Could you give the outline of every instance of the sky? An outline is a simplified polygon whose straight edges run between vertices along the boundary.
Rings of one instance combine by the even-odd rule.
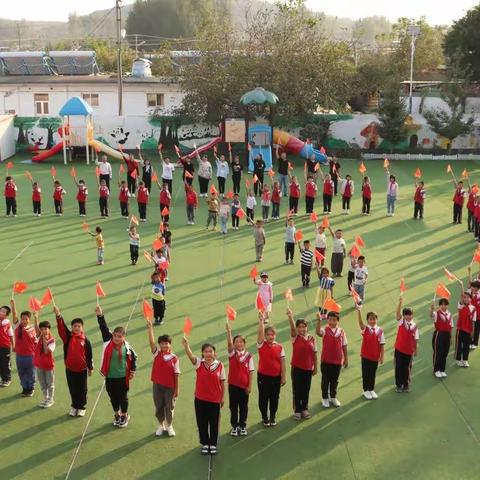
[[[427,17],[427,21],[432,24],[450,24],[464,15],[467,10],[478,4],[478,0],[461,0],[449,1],[444,3],[440,0],[370,0],[364,3],[357,0],[307,0],[307,5],[311,10],[322,11],[329,15],[356,19],[374,15],[384,16],[393,21],[400,17],[409,17],[418,18],[423,15]],[[2,0],[2,7],[0,11],[0,17],[18,20],[24,18],[28,20],[48,20],[67,21],[69,13],[74,11],[78,14],[85,14],[96,10],[112,8],[116,0],[18,0],[14,1]],[[124,4],[133,3],[133,0],[124,0]]]

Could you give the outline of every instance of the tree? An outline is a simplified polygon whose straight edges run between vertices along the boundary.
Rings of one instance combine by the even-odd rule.
[[[472,132],[474,128],[474,119],[472,116],[464,121],[466,93],[464,85],[461,82],[453,80],[452,82],[445,84],[441,87],[440,95],[447,105],[449,109],[430,109],[423,112],[423,115],[431,128],[436,134],[449,140],[448,147],[448,151],[450,151],[453,140],[460,136],[466,135]]]
[[[480,30],[478,27],[480,23],[480,5],[477,6],[469,10],[464,17],[455,22],[445,37],[443,47],[446,55],[450,63],[456,63],[471,76],[472,80],[480,81]]]
[[[384,96],[380,103],[378,115],[379,115],[379,135],[392,146],[393,146],[402,142],[408,137],[408,131],[405,122],[408,116],[406,106],[404,101],[399,94],[398,88],[392,87],[384,93]]]
[[[38,127],[47,129],[48,134],[47,139],[46,148],[49,149],[54,146],[53,136],[54,132],[62,125],[62,119],[59,117],[41,117],[38,121],[36,125]]]

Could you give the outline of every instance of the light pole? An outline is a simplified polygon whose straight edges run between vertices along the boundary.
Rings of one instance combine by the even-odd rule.
[[[123,111],[123,84],[122,61],[121,49],[122,47],[122,39],[125,38],[126,31],[121,28],[122,19],[121,16],[122,0],[116,0],[116,25],[117,47],[117,73],[118,95],[118,115],[122,117]]]
[[[411,36],[411,44],[410,67],[410,71],[409,94],[409,114],[413,113],[412,112],[412,107],[413,85],[413,71],[414,63],[415,43],[416,37],[417,39],[421,32],[420,26],[416,25],[409,25],[407,28],[407,34]]]

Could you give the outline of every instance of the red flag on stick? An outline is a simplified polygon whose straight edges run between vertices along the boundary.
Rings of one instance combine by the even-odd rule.
[[[75,178],[77,175],[77,173],[75,167],[72,166],[70,172],[71,177]]]
[[[246,215],[245,211],[241,208],[239,208],[236,213],[236,216],[240,218],[245,218],[246,216]]]
[[[356,291],[355,288],[351,287],[350,289],[351,291],[352,297],[354,301],[354,303],[358,305],[359,304],[361,303],[361,299],[359,295]]]
[[[136,179],[137,177],[137,172],[138,171],[134,170],[131,172],[130,173],[131,178]]]
[[[20,294],[26,291],[28,287],[28,286],[26,283],[22,282],[16,282],[14,283],[13,292],[19,294]]]
[[[402,294],[407,291],[407,286],[406,288],[404,277],[402,277],[400,283],[400,293]]]
[[[355,241],[358,246],[362,248],[366,247],[365,246],[365,243],[360,235],[358,235],[355,237]]]
[[[48,287],[45,292],[43,296],[41,301],[41,305],[44,306],[48,305],[53,300],[53,296],[49,287]]]
[[[189,172],[190,171],[184,170],[184,174],[185,178],[193,179],[193,175]]]
[[[236,319],[237,314],[236,310],[232,308],[228,303],[226,306],[226,312],[228,320],[232,321]]]
[[[189,317],[185,317],[184,325],[183,330],[184,335],[187,336],[190,334],[193,327],[191,319]]]
[[[324,228],[328,228],[330,226],[329,219],[327,216],[324,216],[322,222],[321,226]]]
[[[28,171],[25,171],[25,177],[31,181],[33,180],[32,174]]]
[[[329,298],[324,302],[323,309],[329,311],[335,312],[340,314],[341,306],[331,298]]]
[[[145,299],[143,299],[143,314],[145,319],[150,321],[152,320],[154,316],[154,312],[151,304]]]
[[[155,251],[159,250],[163,247],[163,243],[161,239],[157,239],[153,242],[152,247]]]
[[[90,231],[89,230],[89,226],[88,223],[83,223],[82,225],[82,229],[86,232]]]
[[[325,260],[325,256],[320,252],[316,249],[314,251],[314,255],[316,259],[317,263],[320,263]]]
[[[297,230],[295,234],[295,239],[298,243],[299,242],[303,239],[303,234],[301,230]]]
[[[450,299],[451,295],[449,290],[446,288],[444,284],[440,282],[437,286],[436,288],[435,295],[441,298],[445,298]]]
[[[414,175],[417,179],[422,177],[422,173],[420,169],[418,168],[417,168],[414,174]]]
[[[29,306],[31,310],[36,311],[40,311],[42,307],[42,305],[40,301],[36,298],[33,296],[32,295],[29,299]]]
[[[253,279],[255,279],[258,275],[258,271],[256,265],[254,265],[249,274],[249,276]]]
[[[362,174],[364,174],[366,171],[367,170],[363,162],[364,161],[362,161],[359,168],[359,172]]]
[[[256,174],[254,174],[253,177],[253,182],[254,184],[258,182],[258,178]]]
[[[291,289],[289,288],[288,288],[285,293],[284,295],[287,302],[292,302],[293,300],[293,294]]]
[[[139,222],[136,216],[132,214],[131,216],[130,223],[138,226],[139,224]]]
[[[215,184],[214,186],[213,182],[210,188],[210,193],[212,194],[216,194],[214,195],[218,194],[218,191],[216,189]]]
[[[259,312],[264,312],[265,310],[265,306],[261,297],[258,293],[256,299],[256,307]]]
[[[157,182],[158,180],[158,176],[156,171],[153,171],[153,173],[151,179],[152,181]]]
[[[447,173],[453,173],[450,163],[449,165],[448,163],[447,168]]]
[[[446,268],[444,268],[444,271],[447,277],[450,281],[455,281],[459,279]]]
[[[227,195],[225,195],[227,199],[233,199],[234,194],[232,190],[230,190],[225,194]]]
[[[125,173],[125,169],[123,165],[124,164],[120,164],[119,170],[119,174],[124,173]]]
[[[97,165],[95,168],[95,174],[98,179],[100,176],[100,169]]]
[[[250,183],[249,179],[245,179],[245,184],[247,189],[251,188],[250,187]]]
[[[228,151],[231,152],[232,151],[232,147],[230,142],[228,142]]]
[[[169,209],[166,207],[164,207],[161,212],[162,217],[168,216],[169,214]]]
[[[105,297],[106,295],[104,291],[102,286],[98,280],[96,283],[96,295],[99,297]]]
[[[180,156],[180,150],[178,146],[176,145],[174,145],[174,148],[176,153],[179,158]]]
[[[10,161],[9,161],[6,166],[7,170],[9,170],[13,168],[14,164]]]
[[[388,168],[390,164],[389,160],[386,158],[385,157],[384,162],[383,164],[384,168]]]
[[[57,174],[56,168],[53,165],[50,170],[51,174],[52,177],[55,178]]]
[[[358,248],[356,244],[355,243],[351,249],[350,254],[353,257],[357,257],[361,256],[361,252],[359,248]]]
[[[310,215],[310,220],[315,223],[317,222],[318,218],[316,212],[312,212]]]

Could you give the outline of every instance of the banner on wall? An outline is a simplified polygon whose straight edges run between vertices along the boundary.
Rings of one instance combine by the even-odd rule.
[[[236,142],[240,143],[244,143],[246,134],[245,120],[241,119],[225,119],[225,142],[229,142],[234,143]]]

